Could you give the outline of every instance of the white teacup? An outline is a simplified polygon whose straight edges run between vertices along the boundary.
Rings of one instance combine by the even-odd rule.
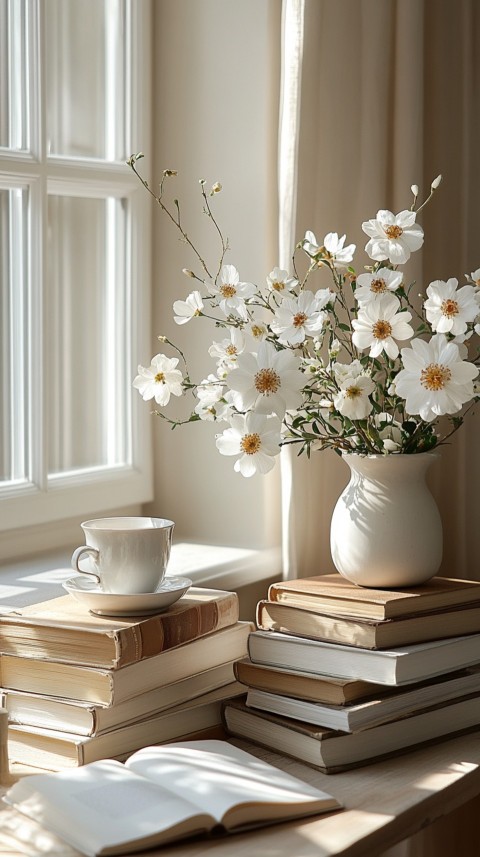
[[[85,534],[86,545],[76,548],[72,555],[72,567],[78,572],[89,575],[96,579],[102,591],[118,594],[151,593],[156,591],[164,579],[170,555],[174,522],[163,518],[141,517],[111,517],[90,520],[80,524]],[[79,567],[79,561],[88,555],[95,571],[89,571]]]

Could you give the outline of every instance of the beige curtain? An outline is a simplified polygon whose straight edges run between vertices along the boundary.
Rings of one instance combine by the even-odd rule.
[[[344,234],[357,245],[356,267],[369,263],[364,251],[366,239],[359,225],[383,207],[398,211],[411,205],[411,184],[419,184],[422,193],[427,194],[432,180],[441,172],[445,180],[422,216],[426,238],[423,250],[412,257],[409,273],[423,289],[434,279],[459,278],[480,266],[479,198],[480,107],[480,4],[473,0],[285,0],[284,29],[290,25],[290,38],[298,39],[298,51],[283,48],[290,65],[283,71],[284,120],[281,126],[280,170],[291,170],[285,189],[296,188],[296,210],[288,192],[279,200],[282,225],[280,234],[281,264],[287,268],[292,245],[310,228],[320,240],[329,230]],[[284,576],[306,576],[334,571],[329,550],[329,524],[334,504],[347,479],[347,467],[334,453],[317,453],[309,462],[286,450],[282,451]],[[480,532],[476,497],[480,474],[479,413],[466,422],[431,470],[430,480],[444,523],[444,558],[440,574],[479,579]],[[389,857],[450,857],[455,842],[467,849],[454,852],[468,855],[469,827],[476,810],[454,814],[388,852]],[[293,134],[297,145],[282,143],[282,135]]]
[[[285,5],[304,17],[302,55],[294,54],[289,77],[299,70],[299,115],[289,108],[298,138],[295,180],[298,201],[293,217],[296,241],[310,228],[321,239],[328,231],[347,232],[347,241],[356,243],[356,269],[369,262],[364,250],[366,238],[359,225],[383,207],[398,211],[411,205],[411,184],[416,183],[425,194],[439,172],[445,179],[420,219],[426,234],[424,249],[412,256],[408,272],[424,290],[432,279],[459,278],[480,266],[479,218],[480,174],[477,163],[480,150],[479,96],[480,92],[480,4],[475,0],[307,0],[303,3],[292,0]],[[282,463],[285,576],[305,576],[333,571],[329,550],[329,525],[334,504],[347,479],[347,466],[333,453],[316,453],[309,462],[286,452]],[[441,460],[431,468],[430,481],[442,513],[444,528],[444,558],[440,573],[450,576],[479,578],[480,532],[476,494],[480,474],[479,415],[471,417],[443,450]],[[288,218],[288,200],[284,202],[283,219]],[[295,91],[290,79],[289,92]]]

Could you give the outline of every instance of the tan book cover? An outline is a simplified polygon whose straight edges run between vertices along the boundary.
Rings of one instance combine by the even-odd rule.
[[[269,587],[268,599],[321,612],[376,619],[385,619],[439,610],[469,604],[480,601],[480,581],[456,579],[436,576],[426,583],[416,587],[400,589],[373,589],[356,586],[339,574],[336,573],[274,583]]]
[[[63,596],[0,615],[0,653],[117,669],[234,624],[238,620],[239,610],[238,595],[234,592],[197,587],[192,587],[179,601],[163,612],[131,618],[111,618],[92,614],[81,604],[69,595]]]
[[[269,630],[347,645],[372,649],[382,649],[480,632],[480,605],[464,606],[453,609],[385,620],[368,620],[346,616],[326,614],[278,602],[262,600],[257,604],[257,627],[262,630]]]
[[[315,702],[320,702],[340,706],[370,698],[377,698],[391,691],[388,687],[356,679],[340,679],[319,674],[301,672],[253,663],[248,657],[235,662],[234,671],[236,679],[247,687],[252,687],[257,689]]]

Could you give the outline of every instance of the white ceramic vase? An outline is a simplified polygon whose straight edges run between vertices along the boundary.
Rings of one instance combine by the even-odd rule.
[[[336,568],[345,578],[358,585],[376,588],[392,588],[416,586],[428,580],[436,574],[441,563],[443,548],[442,524],[438,508],[425,480],[428,466],[440,456],[433,453],[360,456],[356,454],[346,454],[342,457],[351,470],[351,480],[338,499],[331,521],[331,555]]]

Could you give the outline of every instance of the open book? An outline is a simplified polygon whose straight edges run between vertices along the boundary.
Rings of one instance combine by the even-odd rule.
[[[132,755],[125,764],[112,760],[98,761],[74,770],[29,776],[17,782],[4,796],[4,800],[55,833],[81,852],[91,856],[120,854],[155,846],[181,838],[220,829],[228,832],[342,808],[336,799],[223,741],[210,740],[146,747]]]

